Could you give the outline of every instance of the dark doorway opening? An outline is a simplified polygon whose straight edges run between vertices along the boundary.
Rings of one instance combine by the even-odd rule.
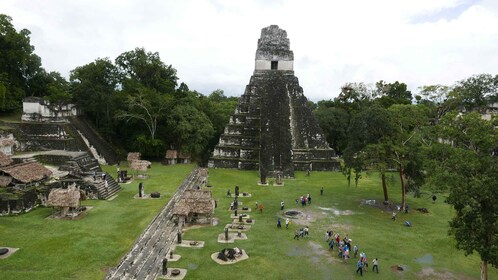
[[[271,70],[277,70],[278,68],[278,61],[271,61]]]

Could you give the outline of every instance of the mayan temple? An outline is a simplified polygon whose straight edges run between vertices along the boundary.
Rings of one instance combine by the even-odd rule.
[[[255,69],[249,83],[240,99],[234,114],[230,118],[229,123],[224,130],[209,162],[209,167],[218,168],[235,168],[243,170],[259,170],[262,183],[266,182],[266,177],[276,177],[293,178],[296,170],[304,171],[309,169],[321,171],[338,169],[339,165],[334,150],[330,148],[322,131],[307,104],[307,99],[303,94],[303,90],[294,74],[293,67],[294,57],[286,31],[281,29],[276,24],[262,29],[255,58]]]

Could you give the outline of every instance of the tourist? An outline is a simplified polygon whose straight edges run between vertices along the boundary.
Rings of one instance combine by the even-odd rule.
[[[280,207],[281,210],[284,210],[284,202],[285,201],[281,200]]]
[[[372,271],[377,271],[375,272],[379,273],[378,268],[378,259],[376,258],[372,261],[373,265]]]
[[[300,240],[299,239],[299,231],[296,229],[294,233],[294,239]]]
[[[363,264],[361,260],[361,258],[360,258],[357,263],[357,268],[356,273],[360,272],[360,275],[363,276]]]
[[[393,212],[392,215],[392,221],[395,221],[396,219],[396,212]]]
[[[331,240],[332,238],[333,232],[331,229],[328,233],[328,239]]]
[[[405,206],[405,213],[408,213],[409,211],[409,206],[407,203]]]
[[[256,206],[255,209],[258,209],[258,202],[256,200],[255,205]]]
[[[323,195],[324,189],[322,186],[320,190],[320,195]]]
[[[278,218],[277,223],[277,228],[281,228],[281,222],[280,218]]]
[[[295,204],[298,205],[299,201],[299,199],[297,197],[295,200]]]
[[[349,253],[349,249],[345,249],[344,252],[344,260],[346,261],[350,258]]]
[[[308,237],[309,235],[309,229],[307,225],[304,229],[304,236]]]
[[[263,211],[263,206],[261,203],[259,206],[260,213],[264,212]]]
[[[304,237],[304,228],[301,228],[300,231],[300,235],[303,239]]]
[[[289,223],[290,223],[289,218],[286,218],[286,222],[285,220],[286,225],[286,229],[288,229]]]
[[[335,243],[333,239],[331,240],[330,240],[329,244],[330,250],[333,250],[334,246]]]
[[[325,242],[328,242],[330,238],[329,235],[329,231],[326,231],[325,236]]]
[[[354,259],[355,257],[356,259],[357,255],[359,249],[357,245],[355,244],[353,248],[354,254]]]
[[[229,188],[227,191],[227,197],[231,197],[231,193]]]
[[[368,266],[367,257],[366,259],[366,254],[363,252],[361,252],[360,255],[361,261],[362,259],[363,267],[364,271],[367,271]]]
[[[338,256],[341,258],[343,258],[343,249],[344,249],[342,244],[339,244],[338,248],[339,252]]]

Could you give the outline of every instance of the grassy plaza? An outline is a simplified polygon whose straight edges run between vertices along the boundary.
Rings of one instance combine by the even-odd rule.
[[[364,174],[358,186],[348,187],[345,177],[340,172],[314,172],[308,177],[302,172],[297,172],[294,180],[284,180],[284,186],[258,186],[257,171],[244,171],[212,169],[209,174],[209,184],[218,203],[215,215],[218,221],[217,225],[186,230],[183,239],[205,241],[204,248],[177,248],[174,253],[183,256],[178,262],[170,262],[167,266],[188,269],[187,279],[330,279],[352,279],[360,276],[355,274],[356,259],[352,258],[346,262],[337,256],[337,247],[330,251],[325,240],[325,232],[330,229],[344,237],[346,233],[367,257],[371,267],[372,258],[379,258],[379,275],[372,273],[370,268],[362,277],[381,279],[477,279],[479,275],[479,259],[477,255],[466,256],[455,248],[455,241],[448,234],[448,222],[454,212],[441,195],[434,204],[429,194],[423,194],[421,198],[408,197],[411,213],[399,213],[395,222],[391,220],[392,211],[384,211],[378,207],[362,204],[364,200],[382,201],[382,191],[379,178],[376,173]],[[9,258],[0,260],[1,279],[103,279],[108,269],[115,266],[147,225],[167,202],[176,188],[195,166],[191,165],[164,166],[156,163],[148,170],[149,179],[143,180],[146,194],[156,190],[163,196],[159,199],[137,200],[133,198],[138,189],[138,180],[122,185],[123,189],[115,199],[108,201],[86,200],[81,205],[93,207],[81,220],[51,220],[46,218],[52,213],[52,208],[38,208],[26,214],[0,218],[0,246],[21,248]],[[252,209],[249,214],[255,221],[251,229],[246,232],[248,240],[236,240],[233,244],[217,243],[217,237],[231,220],[228,208],[232,199],[225,194],[229,188],[233,195],[235,185],[240,186],[240,192],[249,192],[251,197],[240,197],[241,204]],[[239,247],[247,252],[249,259],[230,265],[218,265],[210,258],[211,254],[225,248]],[[276,228],[277,217],[284,217],[279,205],[282,199],[285,203],[285,210],[296,209],[307,215],[304,223],[292,220],[288,230]],[[399,201],[401,196],[397,180],[393,178],[389,191],[390,201]],[[310,227],[310,237],[294,241],[294,230],[306,225]],[[310,192],[313,203],[304,207],[295,203],[295,199]],[[490,279],[498,279],[498,269],[489,268]],[[254,209],[256,201],[264,206],[263,214]],[[423,214],[414,209],[426,207],[430,213]],[[391,267],[401,265],[406,269],[400,273]],[[404,220],[409,220],[413,227],[404,227]],[[113,175],[115,167],[103,167]],[[324,195],[320,196],[320,187],[324,187]]]

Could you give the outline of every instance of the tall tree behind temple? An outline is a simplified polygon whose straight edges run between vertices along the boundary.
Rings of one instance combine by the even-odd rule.
[[[461,107],[467,111],[474,111],[483,112],[491,102],[498,102],[498,75],[494,76],[487,74],[481,74],[479,75],[475,75],[460,81],[453,87],[450,93],[450,98],[455,100]]]
[[[80,66],[71,71],[70,78],[72,85],[72,89],[73,95],[77,103],[83,111],[94,123],[99,130],[106,130],[109,134],[113,128],[113,117],[115,108],[115,104],[117,100],[116,93],[119,82],[119,73],[113,63],[107,58],[100,58],[84,66]]]
[[[4,14],[0,14],[0,112],[9,112],[21,108],[23,97],[33,95],[34,82],[36,78],[43,70],[40,57],[33,53],[35,48],[30,44],[30,30],[24,29],[17,32],[11,23],[12,18]]]
[[[397,81],[393,83],[386,83],[382,80],[376,83],[376,88],[374,96],[375,98],[374,102],[388,109],[391,105],[398,104],[411,104],[412,100],[412,96],[411,92],[407,90],[407,86],[405,83],[401,83]]]

